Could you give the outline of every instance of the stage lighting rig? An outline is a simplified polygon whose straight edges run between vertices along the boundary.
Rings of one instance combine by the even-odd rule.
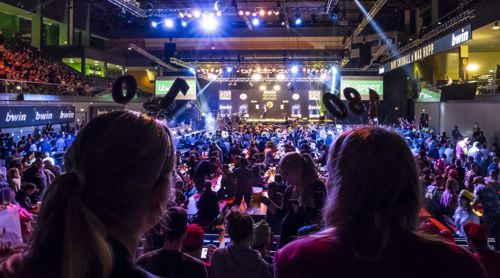
[[[138,1],[134,0],[108,0],[108,2],[113,4],[117,6],[123,10],[128,12],[134,16],[143,18],[147,17],[146,11],[141,8],[140,9],[140,4]]]

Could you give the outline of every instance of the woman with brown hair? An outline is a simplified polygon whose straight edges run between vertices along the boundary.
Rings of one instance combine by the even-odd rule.
[[[405,141],[397,134],[378,127],[366,127],[347,131],[340,135],[332,146],[328,159],[329,175],[328,186],[329,194],[324,211],[323,230],[317,234],[294,241],[277,252],[275,259],[275,277],[352,277],[486,277],[483,267],[466,250],[440,241],[427,239],[416,233],[418,214],[421,207],[421,196],[415,161]]]
[[[283,219],[281,226],[281,232],[279,245],[282,247],[290,242],[298,236],[299,229],[305,226],[320,224],[320,217],[322,208],[323,208],[326,196],[326,187],[320,180],[316,168],[312,159],[309,155],[292,152],[285,155],[280,162],[280,171],[283,179],[291,185],[285,191],[282,207],[265,197],[261,197],[261,202],[267,205],[269,211],[274,215]]]
[[[3,265],[3,277],[62,277],[75,278],[98,277],[147,277],[151,274],[133,265],[132,260],[142,235],[160,220],[165,211],[170,189],[170,182],[175,161],[171,135],[168,129],[153,118],[124,111],[102,115],[92,120],[82,129],[65,155],[65,165],[67,172],[56,179],[44,195],[37,225],[29,246],[24,254],[11,256]]]

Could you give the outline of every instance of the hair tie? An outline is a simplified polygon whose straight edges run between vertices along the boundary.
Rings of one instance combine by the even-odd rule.
[[[79,191],[81,191],[86,182],[84,174],[80,171],[74,168],[67,173],[72,174],[74,174],[77,178],[79,185]]]

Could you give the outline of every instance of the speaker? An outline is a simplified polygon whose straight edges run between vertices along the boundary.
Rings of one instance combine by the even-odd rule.
[[[176,43],[165,43],[164,46],[164,50],[166,61],[169,58],[175,57],[177,53],[176,52]]]
[[[364,44],[360,44],[359,53],[359,66],[362,67],[366,65],[369,65],[371,60],[371,44],[367,43],[362,43]]]

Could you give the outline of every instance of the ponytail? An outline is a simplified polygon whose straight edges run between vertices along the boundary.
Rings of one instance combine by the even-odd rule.
[[[55,268],[60,270],[61,276],[70,278],[97,277],[107,277],[111,272],[113,257],[111,248],[107,242],[107,233],[102,222],[82,201],[81,194],[85,187],[83,174],[77,170],[72,170],[56,179],[49,187],[44,196],[38,226],[44,227],[36,229],[32,239],[31,255],[26,258],[25,265],[33,275],[40,277],[51,276],[47,271],[53,272]],[[60,256],[59,260],[55,260],[53,256]],[[52,254],[41,254],[48,251]]]

